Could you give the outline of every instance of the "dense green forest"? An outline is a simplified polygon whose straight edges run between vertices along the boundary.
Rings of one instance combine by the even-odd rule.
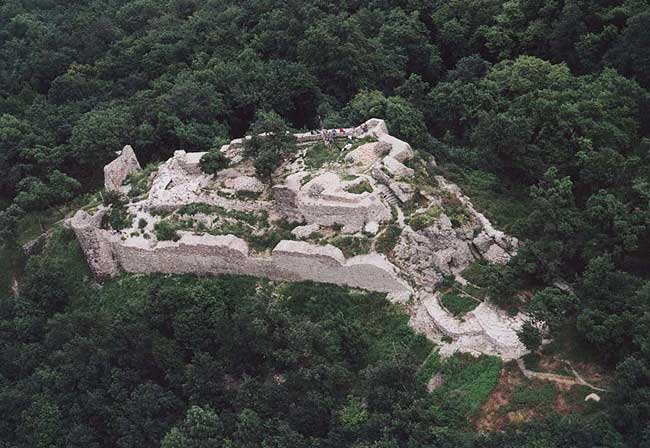
[[[4,0],[0,7],[0,237],[5,243],[0,260],[0,447],[102,446],[357,447],[650,446],[650,31],[650,0],[372,0],[368,1],[92,0]],[[277,112],[293,129],[314,129],[321,119],[330,126],[353,125],[373,116],[386,119],[391,132],[437,160],[439,172],[459,184],[492,221],[524,241],[518,255],[505,267],[486,267],[482,273],[491,298],[502,307],[525,309],[532,318],[520,336],[530,348],[537,349],[543,336],[569,335],[613,376],[601,408],[580,415],[550,416],[484,436],[472,433],[467,421],[492,377],[474,384],[475,372],[499,371],[492,358],[470,361],[460,356],[438,366],[456,372],[457,388],[428,394],[418,375],[432,347],[409,330],[402,316],[381,297],[307,285],[278,287],[243,278],[121,277],[99,288],[90,282],[71,235],[57,230],[43,253],[28,260],[17,297],[10,294],[8,271],[23,264],[13,247],[38,229],[38,219],[54,222],[101,186],[102,168],[124,144],[131,144],[143,163],[165,159],[176,150],[204,151],[245,133],[263,112]]]

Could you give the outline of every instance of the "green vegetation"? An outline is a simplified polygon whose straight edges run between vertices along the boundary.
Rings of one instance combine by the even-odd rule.
[[[21,246],[15,245],[5,245],[0,247],[0,297],[8,297],[12,295],[10,292],[13,286],[14,280],[14,275],[18,275],[22,270],[25,259]]]
[[[149,163],[145,168],[129,175],[125,181],[125,185],[130,185],[131,188],[127,195],[133,198],[141,196],[145,194],[149,191],[151,184],[151,175],[159,168],[160,164],[158,163]]]
[[[364,180],[346,188],[346,191],[355,194],[361,194],[365,192],[371,193],[374,191],[372,187],[368,181],[364,179]]]
[[[244,144],[245,149],[244,154],[254,161],[254,165],[258,176],[270,182],[274,171],[279,167],[284,159],[289,155],[297,152],[296,140],[286,122],[281,116],[274,112],[270,112],[260,111],[251,126],[251,138],[246,140]]]
[[[105,229],[110,229],[119,231],[132,226],[133,216],[122,203],[117,203],[112,205],[112,206],[102,218],[101,227]]]
[[[444,378],[443,384],[433,392],[436,412],[447,425],[462,427],[466,425],[468,419],[476,415],[479,409],[497,384],[502,364],[501,359],[494,357],[482,356],[478,359],[466,354],[452,356],[442,363],[440,371]]]
[[[416,213],[410,216],[407,223],[410,225],[413,230],[418,231],[428,227],[435,223],[440,216],[442,212],[441,208],[435,205],[431,205],[425,212],[420,213]]]
[[[466,208],[456,196],[450,193],[446,193],[442,195],[442,206],[446,215],[449,217],[453,227],[460,227],[467,223],[471,220],[471,216]]]
[[[179,227],[178,224],[168,220],[158,221],[154,226],[154,230],[156,237],[159,241],[177,241],[181,238],[178,232]]]
[[[452,163],[438,169],[438,173],[460,186],[464,194],[471,198],[473,205],[483,214],[498,228],[518,237],[522,236],[520,223],[525,220],[530,211],[529,196],[526,189],[515,185],[504,185],[495,174],[477,170],[462,169]]]
[[[185,204],[177,209],[175,213],[178,215],[184,215],[193,216],[197,214],[216,215],[234,219],[234,220],[241,221],[249,225],[255,225],[257,224],[267,226],[268,224],[268,215],[264,213],[247,212],[235,210],[228,210],[219,206],[214,206],[203,203],[192,203],[190,204]]]
[[[320,169],[325,164],[337,161],[341,154],[337,148],[333,147],[328,147],[322,142],[318,142],[309,147],[304,157],[304,160],[306,168],[314,170]]]
[[[485,266],[478,284],[499,307],[530,310],[528,342],[551,336],[565,341],[554,349],[588,358],[612,377],[605,406],[588,418],[553,416],[475,439],[463,425],[478,400],[446,390],[446,403],[432,408],[412,378],[413,364],[389,358],[356,370],[349,366],[362,355],[366,328],[319,321],[327,329],[277,316],[269,298],[252,303],[239,296],[252,282],[164,284],[179,279],[119,279],[102,290],[83,283],[82,308],[68,289],[67,269],[80,279],[86,278],[62,260],[52,262],[49,271],[39,266],[47,256],[28,263],[20,298],[1,304],[0,418],[4,445],[17,447],[104,446],[189,446],[205,443],[218,446],[358,446],[602,447],[648,446],[650,417],[649,286],[650,236],[650,93],[650,8],[647,1],[489,1],[301,2],[138,0],[68,2],[4,0],[0,8],[0,238],[9,248],[33,238],[85,203],[74,200],[102,186],[102,167],[129,141],[143,164],[168,158],[175,150],[206,151],[222,140],[270,132],[246,143],[245,153],[265,181],[296,149],[286,130],[356,125],[371,117],[384,118],[391,133],[438,162],[438,170],[418,171],[417,182],[432,183],[431,174],[448,175],[497,226],[521,238],[517,255],[505,266]],[[441,206],[457,228],[469,222],[465,209],[452,198]],[[105,225],[120,228],[130,219],[116,202]],[[117,314],[100,313],[91,305],[114,300]],[[148,188],[146,176],[134,181],[132,195],[142,194]],[[286,371],[291,378],[285,387],[272,379]],[[59,257],[75,257],[68,241]],[[142,299],[150,308],[125,304]],[[215,320],[200,326],[207,314]]]
[[[199,162],[199,166],[204,173],[214,175],[219,171],[227,168],[230,162],[228,158],[218,149],[214,149],[205,153],[201,158]]]
[[[480,303],[464,294],[456,291],[445,292],[441,297],[441,303],[447,310],[455,316],[462,316],[476,308]]]
[[[434,374],[440,370],[442,363],[442,361],[436,349],[434,349],[429,355],[421,366],[417,376],[418,381],[425,385],[430,381]]]
[[[251,248],[259,252],[262,252],[273,249],[281,240],[292,240],[294,237],[290,230],[300,224],[296,223],[292,223],[285,220],[280,220],[272,222],[272,227],[268,229],[263,233],[259,234],[252,234],[247,237],[247,240]]]
[[[215,214],[220,214],[226,211],[225,209],[216,206],[212,206],[204,203],[192,203],[188,204],[184,204],[175,211],[179,215],[187,215],[192,216],[199,213],[208,215]]]
[[[386,228],[375,240],[375,250],[380,253],[389,254],[395,247],[399,241],[400,235],[401,237],[402,230],[397,224],[391,223]]]
[[[500,411],[503,412],[517,411],[523,409],[532,409],[539,412],[549,412],[556,397],[557,392],[553,383],[546,381],[528,381],[521,384],[517,385],[510,399],[509,405],[503,407]]]
[[[327,243],[331,244],[341,249],[346,258],[370,253],[371,241],[367,236],[358,236],[360,237],[343,235],[341,236],[336,236],[328,240]]]

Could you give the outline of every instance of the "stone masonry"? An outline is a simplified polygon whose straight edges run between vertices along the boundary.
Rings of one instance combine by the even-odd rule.
[[[104,177],[105,187],[107,191],[113,191],[118,190],[129,175],[142,169],[132,147],[128,145],[123,148],[123,149],[117,158],[104,167]]]
[[[486,303],[482,303],[462,320],[454,318],[441,305],[435,287],[444,275],[454,275],[461,282],[463,270],[478,258],[497,263],[506,262],[516,250],[518,241],[496,229],[453,184],[437,176],[438,189],[456,200],[466,209],[470,220],[458,228],[443,212],[429,225],[416,231],[409,226],[400,206],[410,204],[417,189],[429,204],[413,213],[423,214],[443,205],[440,198],[421,191],[414,179],[417,163],[410,145],[390,135],[384,120],[372,119],[360,126],[336,131],[337,138],[371,138],[372,142],[359,146],[340,159],[337,166],[306,171],[300,156],[275,174],[276,184],[268,187],[255,178],[252,164],[241,156],[245,138],[234,140],[220,149],[232,162],[230,167],[212,176],[202,173],[199,163],[204,153],[177,152],[151,176],[149,192],[126,206],[134,221],[128,229],[121,231],[102,229],[102,218],[111,210],[102,206],[93,216],[80,210],[65,224],[75,232],[92,273],[102,281],[121,272],[219,275],[224,274],[250,275],[281,281],[311,281],[336,284],[387,293],[395,300],[408,301],[412,316],[411,325],[439,343],[441,334],[454,340],[440,350],[442,354],[460,351],[495,354],[507,359],[520,357],[526,351],[515,335],[522,321],[521,316],[510,318]],[[153,211],[172,212],[184,205],[198,203],[242,213],[266,213],[269,218],[303,222],[292,234],[301,241],[282,240],[270,251],[253,252],[246,241],[232,234],[214,235],[206,232],[178,231],[178,241],[159,241],[151,237],[155,223],[161,220]],[[315,233],[338,231],[349,234],[378,236],[390,221],[401,226],[401,236],[390,258],[375,252],[348,258],[334,245],[304,241]],[[120,190],[127,177],[141,168],[132,148],[127,145],[115,160],[104,168],[106,190]],[[295,134],[302,151],[323,138],[318,133]],[[214,217],[195,215],[196,219],[213,226]],[[253,200],[240,198],[239,193],[255,196]],[[138,221],[147,221],[146,229],[138,228]],[[358,189],[363,184],[371,188]]]

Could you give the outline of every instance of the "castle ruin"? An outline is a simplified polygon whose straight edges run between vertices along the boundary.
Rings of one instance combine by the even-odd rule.
[[[150,173],[143,171],[130,145],[104,169],[106,190],[130,199],[100,207],[90,212],[80,211],[66,223],[75,232],[93,274],[102,280],[123,272],[214,275],[223,274],[249,275],[281,281],[316,281],[387,293],[391,299],[402,303],[411,311],[413,326],[439,342],[443,335],[454,340],[441,351],[459,350],[495,354],[510,359],[526,353],[515,333],[521,323],[484,302],[458,320],[442,307],[437,288],[444,278],[453,277],[463,284],[462,272],[476,260],[505,263],[516,250],[517,240],[493,228],[489,222],[455,186],[429,171],[436,161],[419,158],[408,144],[390,135],[383,120],[371,119],[359,127],[328,131],[337,137],[337,145],[326,148],[319,133],[294,134],[300,151],[275,171],[273,186],[256,179],[252,163],[241,156],[246,138],[234,140],[219,150],[231,160],[230,166],[212,176],[202,173],[199,164],[204,153],[178,152]]]

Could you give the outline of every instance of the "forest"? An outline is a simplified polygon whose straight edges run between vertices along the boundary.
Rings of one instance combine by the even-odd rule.
[[[4,0],[0,5],[0,309],[0,447],[478,447],[650,447],[650,32],[649,0],[305,0]],[[206,151],[255,129],[256,120],[272,112],[294,130],[356,125],[371,117],[386,119],[390,132],[438,161],[437,171],[455,182],[496,225],[521,239],[523,246],[506,266],[485,266],[480,274],[492,300],[501,308],[525,310],[531,318],[519,336],[529,349],[538,351],[544,338],[568,339],[612,377],[600,407],[573,414],[548,413],[493,432],[476,431],[471,422],[502,367],[496,358],[433,360],[429,341],[408,329],[405,317],[380,295],[312,285],[274,285],[247,277],[197,278],[178,276],[122,276],[100,287],[92,282],[73,236],[56,226],[42,253],[23,260],[19,245],[41,233],[102,188],[102,168],[126,144],[132,145],[143,165],[169,158],[175,150]],[[457,380],[429,394],[420,376],[428,362]],[[19,277],[19,292],[11,285]]]

